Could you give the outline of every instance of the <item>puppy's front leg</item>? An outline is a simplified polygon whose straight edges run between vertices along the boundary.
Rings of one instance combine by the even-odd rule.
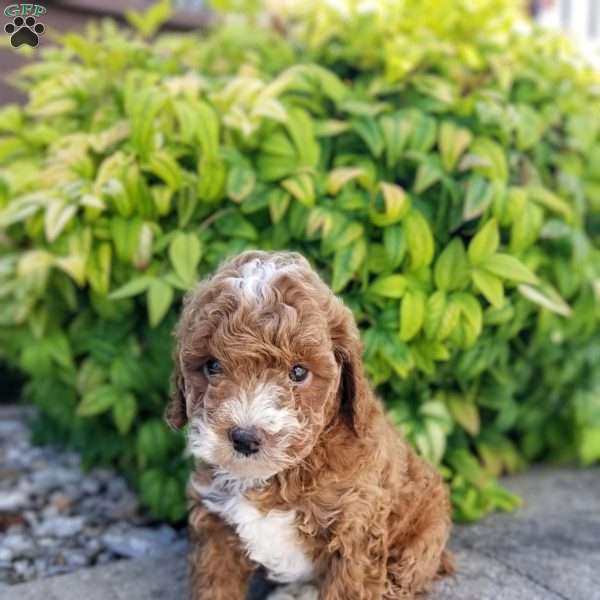
[[[365,561],[366,556],[360,556],[365,547],[356,546],[355,551],[347,555],[339,555],[332,558],[329,565],[328,573],[320,589],[319,600],[347,600],[351,599],[370,600],[382,600],[385,591],[386,573],[385,549],[381,543],[374,544],[374,540],[365,540],[365,544],[372,544],[369,555],[372,561],[368,565]]]
[[[190,600],[244,600],[247,594],[250,577],[254,567],[246,556],[234,531],[219,517],[198,506],[190,514],[190,526],[194,545],[189,557],[190,591]]]
[[[371,505],[364,501],[355,506],[350,505],[344,508],[341,519],[335,524],[332,539],[328,547],[330,554],[326,576],[321,586],[319,600],[381,600],[384,594],[387,575],[387,558],[388,554],[386,530],[384,526],[385,508],[374,499]]]

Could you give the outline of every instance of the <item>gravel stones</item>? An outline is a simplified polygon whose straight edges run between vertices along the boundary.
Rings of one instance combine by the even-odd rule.
[[[83,473],[77,455],[54,448],[31,446],[28,422],[30,408],[0,407],[0,588],[29,580],[67,573],[98,564],[105,564],[119,559],[159,556],[176,542],[185,538],[185,533],[164,524],[157,524],[141,509],[139,500],[124,479],[109,469],[97,469]]]
[[[48,536],[60,538],[68,538],[76,535],[80,533],[83,527],[85,521],[84,517],[69,517],[55,516],[44,519],[38,526],[33,529],[36,536]]]
[[[124,528],[119,525],[109,529],[102,537],[102,541],[107,548],[116,555],[128,558],[141,558],[155,556],[157,555],[176,540],[177,535],[174,529],[167,525],[163,525],[157,529],[151,530],[147,528],[132,528],[128,527]]]

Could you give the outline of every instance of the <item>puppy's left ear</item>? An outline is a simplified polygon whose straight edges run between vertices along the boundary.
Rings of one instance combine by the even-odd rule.
[[[372,417],[378,409],[377,402],[371,390],[365,375],[362,360],[362,347],[358,331],[351,311],[337,300],[338,304],[330,321],[334,353],[341,370],[340,388],[338,392],[340,399],[340,409],[349,424],[358,437],[365,435]]]
[[[170,399],[165,410],[164,417],[168,425],[174,429],[181,429],[187,422],[187,406],[185,394],[185,383],[178,362],[178,358],[176,355],[175,362],[175,371],[172,380],[172,389]]]

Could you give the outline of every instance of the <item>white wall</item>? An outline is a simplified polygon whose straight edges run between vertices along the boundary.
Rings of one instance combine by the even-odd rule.
[[[553,28],[560,28],[569,34],[580,45],[586,56],[596,64],[600,65],[600,0],[545,0],[545,6],[538,16],[538,20],[541,24]]]

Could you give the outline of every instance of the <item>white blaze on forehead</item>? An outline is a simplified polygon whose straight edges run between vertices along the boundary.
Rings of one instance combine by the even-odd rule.
[[[299,428],[299,422],[294,413],[289,410],[279,406],[278,401],[283,391],[279,386],[266,383],[262,383],[250,390],[241,390],[239,398],[229,401],[225,406],[234,425],[243,428],[256,427],[272,434],[294,431]]]
[[[228,279],[234,287],[240,290],[246,299],[255,302],[262,302],[269,296],[271,289],[270,285],[273,279],[278,275],[292,271],[298,266],[293,263],[287,263],[277,259],[267,260],[263,260],[256,258],[244,264],[240,267],[240,273],[239,277],[233,277]]]

